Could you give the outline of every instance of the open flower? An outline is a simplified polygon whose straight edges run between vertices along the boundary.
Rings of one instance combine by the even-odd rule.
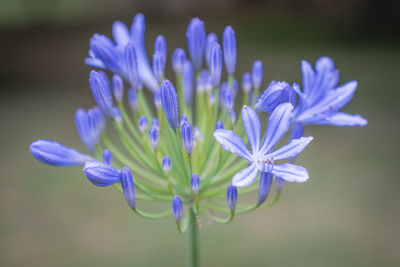
[[[273,150],[274,147],[288,130],[290,125],[293,106],[289,103],[283,103],[276,108],[271,114],[265,135],[263,144],[260,147],[261,141],[261,125],[256,112],[251,108],[245,105],[242,109],[242,119],[245,131],[251,147],[251,151],[247,148],[242,139],[230,130],[221,129],[214,132],[214,136],[224,149],[233,153],[247,160],[250,165],[241,171],[235,174],[232,180],[232,185],[241,187],[248,186],[257,178],[258,172],[269,172],[278,177],[290,182],[305,182],[309,177],[307,170],[303,167],[287,163],[279,164],[275,164],[275,161],[289,159],[298,155],[309,143],[314,138],[310,137],[303,137],[293,140],[288,144],[278,149]]]

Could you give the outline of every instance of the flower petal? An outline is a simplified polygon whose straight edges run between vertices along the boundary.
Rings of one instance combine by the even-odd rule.
[[[289,103],[283,103],[276,108],[272,113],[269,120],[264,140],[263,144],[260,150],[262,154],[266,154],[282,137],[288,130],[290,126],[291,122],[291,114],[293,110],[293,106]]]
[[[273,165],[272,171],[273,175],[274,175],[283,179],[289,182],[297,182],[301,183],[307,181],[309,177],[308,171],[304,167],[292,164],[286,163],[282,164],[279,164]]]
[[[215,139],[219,142],[224,149],[237,155],[249,161],[252,161],[251,156],[251,154],[241,138],[237,136],[234,132],[230,130],[221,129],[215,131],[214,134]]]
[[[258,173],[258,169],[257,169],[255,164],[251,164],[251,165],[247,167],[241,171],[235,174],[232,179],[232,185],[239,187],[244,187],[250,185],[257,177]]]
[[[368,124],[368,121],[360,115],[356,114],[349,114],[341,112],[338,112],[333,115],[329,117],[315,121],[314,124],[326,125],[341,126],[364,126]]]
[[[126,24],[120,21],[115,21],[112,26],[112,32],[113,38],[117,44],[118,46],[125,47],[125,45],[129,42],[130,38],[130,34],[129,29]]]
[[[244,128],[250,144],[253,152],[254,153],[259,150],[260,144],[260,131],[261,125],[258,117],[255,111],[251,108],[245,105],[242,109],[242,119]]]
[[[314,72],[311,64],[307,61],[303,60],[304,61],[301,61],[302,80],[303,86],[303,90],[305,94],[309,94],[312,88],[312,87],[314,80]]]
[[[290,143],[266,155],[266,159],[270,159],[279,160],[287,159],[295,157],[303,150],[304,150],[307,145],[313,140],[313,137],[300,137],[302,138],[292,140]]]

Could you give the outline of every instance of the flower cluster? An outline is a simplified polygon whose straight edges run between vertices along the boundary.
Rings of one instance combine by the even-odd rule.
[[[175,75],[172,82],[165,77],[165,70],[168,60],[166,39],[161,34],[155,38],[152,60],[148,59],[145,46],[145,23],[143,14],[136,14],[130,27],[119,21],[114,23],[112,29],[113,40],[102,34],[94,34],[90,41],[89,55],[85,60],[86,64],[97,69],[90,72],[89,82],[92,93],[97,105],[87,110],[81,108],[76,111],[75,118],[77,131],[88,155],[50,140],[37,140],[31,144],[30,151],[35,158],[50,165],[63,166],[83,165],[83,174],[96,186],[113,186],[122,193],[129,207],[139,215],[148,218],[160,218],[173,215],[179,231],[184,232],[193,214],[221,223],[229,223],[236,213],[245,213],[255,209],[274,205],[278,200],[285,181],[303,183],[309,178],[308,171],[303,167],[292,163],[314,138],[303,136],[303,126],[310,124],[345,126],[364,126],[368,122],[359,115],[351,115],[338,111],[350,101],[357,87],[357,82],[353,81],[338,86],[339,74],[331,58],[323,57],[318,59],[314,68],[306,61],[302,62],[302,89],[295,82],[291,85],[283,81],[272,81],[263,92],[259,93],[263,86],[263,64],[260,60],[255,61],[250,72],[244,73],[241,80],[243,99],[238,98],[239,85],[235,77],[237,57],[237,43],[234,29],[229,25],[223,30],[221,44],[216,33],[206,33],[204,22],[197,18],[191,20],[186,30],[187,54],[183,48],[176,48],[171,57],[170,62]],[[138,209],[140,201],[172,202],[172,208],[160,213],[149,213]],[[239,195],[257,191],[258,197],[253,205],[237,203]],[[119,140],[111,140],[107,131],[112,126],[118,134]],[[260,117],[267,117],[267,125],[263,139]],[[277,145],[289,131],[291,131],[289,142],[280,146]],[[266,203],[273,183],[276,189],[275,197]],[[227,213],[227,218],[217,217],[216,213]],[[240,107],[241,114],[237,117],[235,107]]]

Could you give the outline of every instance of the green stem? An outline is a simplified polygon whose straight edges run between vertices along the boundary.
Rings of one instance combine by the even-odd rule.
[[[197,267],[199,266],[198,247],[198,236],[197,229],[196,216],[193,210],[190,207],[189,212],[189,220],[187,236],[187,241],[188,245],[187,247],[188,263],[187,267]]]

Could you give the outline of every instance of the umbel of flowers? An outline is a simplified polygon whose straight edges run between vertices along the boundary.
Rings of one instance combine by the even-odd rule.
[[[322,57],[317,60],[314,67],[306,60],[301,63],[302,85],[273,81],[265,88],[263,81],[263,64],[258,59],[254,62],[251,71],[242,75],[240,86],[236,78],[237,44],[234,29],[230,26],[225,27],[220,40],[216,33],[207,33],[203,21],[196,17],[191,20],[186,30],[187,50],[176,48],[168,60],[166,39],[163,35],[156,36],[151,61],[147,56],[145,46],[145,22],[143,14],[136,14],[130,27],[117,20],[112,27],[112,39],[104,35],[94,34],[90,41],[89,55],[85,60],[86,64],[94,68],[89,74],[89,84],[97,105],[87,110],[80,108],[75,113],[76,129],[87,152],[83,153],[50,140],[37,140],[31,144],[30,151],[35,158],[50,165],[63,166],[83,165],[83,174],[96,186],[112,186],[122,193],[129,207],[140,216],[154,219],[170,216],[176,221],[178,231],[183,232],[195,228],[202,217],[221,223],[230,223],[235,215],[274,205],[278,200],[285,181],[301,183],[307,181],[309,174],[305,168],[294,164],[295,159],[314,138],[303,136],[303,127],[310,124],[342,126],[364,126],[368,122],[359,115],[351,115],[340,111],[352,98],[358,82],[352,81],[339,85],[339,73],[330,57]],[[173,206],[162,213],[151,213],[140,209],[142,201],[167,202]],[[237,203],[239,196],[254,192],[257,196],[253,204]],[[170,61],[175,77],[165,77],[165,69]],[[111,140],[108,133],[113,127],[118,134],[118,140]],[[264,131],[259,116],[266,112],[266,126]],[[268,199],[273,183],[275,187],[274,198]],[[244,91],[242,101],[237,98],[240,87]],[[290,135],[289,141],[281,140],[289,131]]]

